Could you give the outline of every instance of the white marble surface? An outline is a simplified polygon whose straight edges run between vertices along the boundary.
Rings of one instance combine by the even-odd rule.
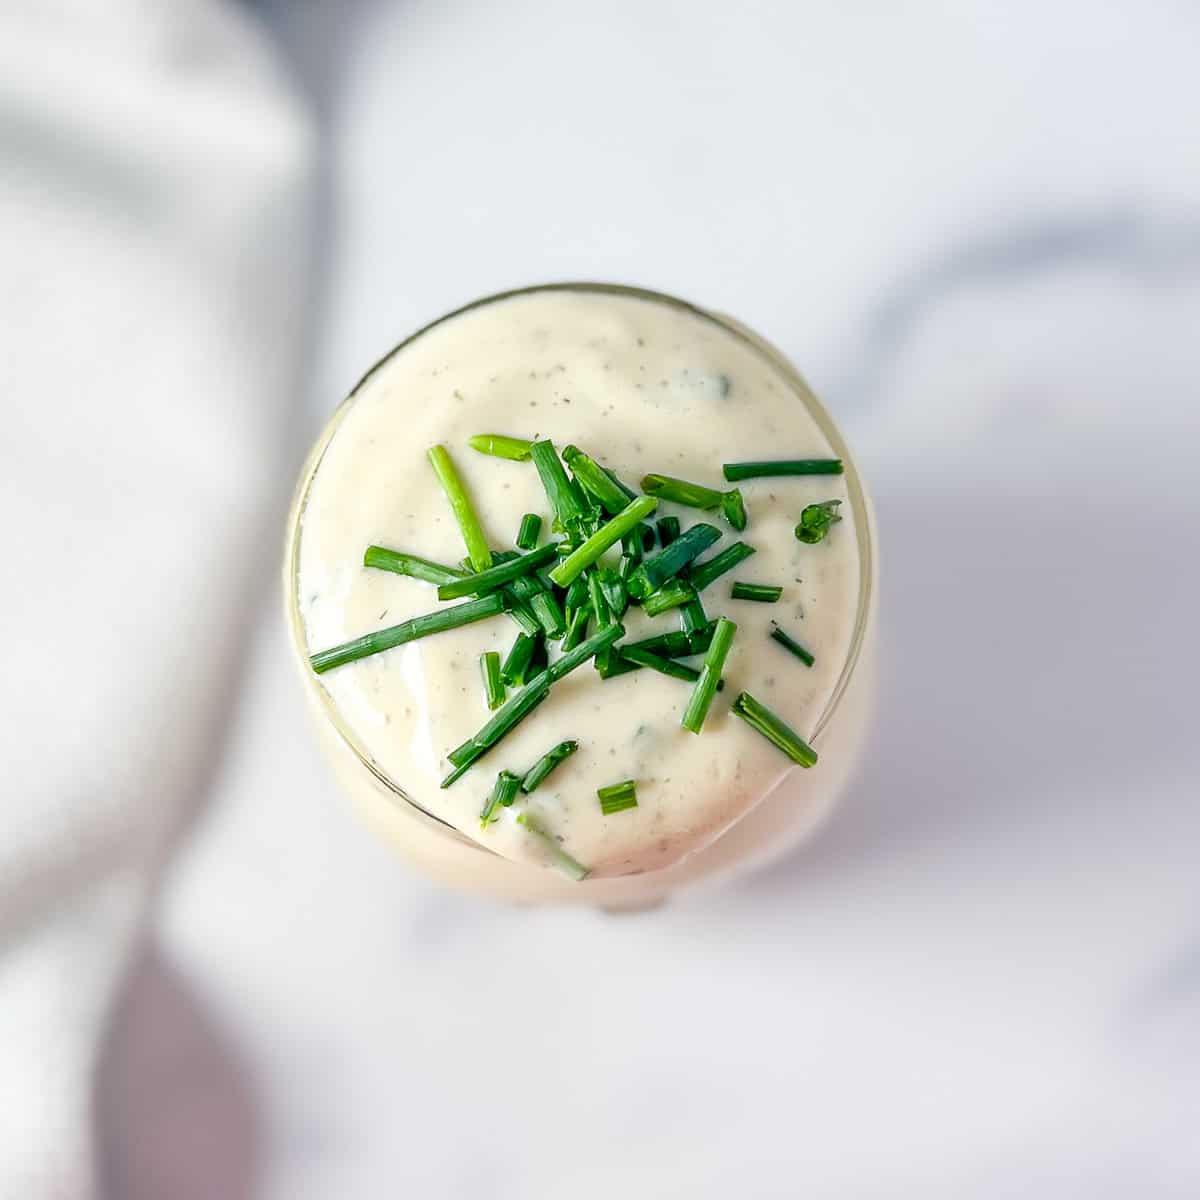
[[[1200,752],[1195,739],[1200,418],[1200,157],[1196,153],[1198,15],[1189,4],[748,4],[741,3],[368,3],[354,16],[309,26],[293,11],[289,37],[316,27],[341,66],[323,74],[331,160],[330,285],[314,369],[310,429],[376,355],[421,320],[488,289],[549,278],[601,277],[659,286],[738,314],[791,352],[843,422],[876,492],[883,552],[884,688],[867,762],[840,815],[820,840],[765,875],[637,917],[503,909],[436,890],[398,863],[350,819],[312,747],[271,594],[207,815],[175,863],[157,918],[165,955],[236,1049],[261,1111],[261,1196],[271,1199],[606,1197],[1187,1197],[1200,1188],[1195,1118],[1200,1097]],[[160,1088],[144,1106],[167,1113],[172,1092]]]

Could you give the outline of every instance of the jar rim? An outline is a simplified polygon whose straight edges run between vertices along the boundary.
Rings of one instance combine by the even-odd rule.
[[[531,285],[488,294],[433,319],[394,345],[365,372],[329,417],[304,462],[288,516],[285,539],[284,570],[285,607],[291,643],[310,691],[342,743],[391,796],[404,803],[416,818],[431,821],[463,843],[490,855],[497,852],[466,836],[444,818],[426,808],[376,763],[343,719],[334,699],[308,666],[310,652],[299,602],[299,567],[303,517],[318,470],[325,453],[357,397],[374,376],[404,350],[435,328],[477,309],[522,296],[556,292],[618,296],[666,305],[718,326],[767,359],[792,388],[844,465],[844,475],[857,543],[859,572],[857,610],[845,660],[824,708],[813,727],[812,740],[816,741],[831,721],[853,677],[867,637],[875,604],[875,541],[871,506],[852,455],[835,422],[790,359],[760,335],[729,316],[699,307],[674,295],[632,285],[589,281],[569,281]]]

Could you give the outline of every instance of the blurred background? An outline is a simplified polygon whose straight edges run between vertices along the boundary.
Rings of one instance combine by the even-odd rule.
[[[9,416],[0,448],[3,793],[0,815],[0,1197],[124,1200],[610,1197],[1192,1197],[1200,1193],[1200,753],[1195,727],[1200,526],[1200,10],[1192,3],[611,0],[325,0],[0,0],[0,387]],[[881,702],[865,765],[823,835],[767,872],[635,917],[504,908],[444,892],[413,874],[353,821],[315,753],[285,645],[276,580],[284,506],[304,448],[363,369],[416,325],[490,290],[565,277],[637,282],[735,314],[788,351],[841,422],[875,494],[883,553]]]

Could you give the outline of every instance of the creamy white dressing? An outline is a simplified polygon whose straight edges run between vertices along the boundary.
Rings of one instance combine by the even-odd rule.
[[[441,790],[446,754],[489,719],[479,665],[483,650],[509,651],[518,628],[502,615],[340,667],[320,677],[353,745],[383,773],[427,810],[507,859],[547,865],[546,848],[514,820],[523,808],[596,878],[660,870],[714,841],[797,767],[728,710],[739,689],[748,690],[807,738],[827,706],[848,659],[858,611],[860,570],[853,504],[841,505],[842,520],[818,546],[799,543],[792,531],[806,503],[847,497],[843,476],[746,480],[747,530],[735,534],[718,515],[664,504],[656,514],[717,525],[725,536],[704,558],[741,537],[758,551],[702,593],[708,616],[727,615],[739,625],[720,693],[700,736],[679,728],[692,685],[646,670],[602,681],[589,664],[553,686],[550,697],[455,785]],[[549,505],[534,465],[484,456],[467,447],[470,435],[487,432],[576,444],[636,487],[644,473],[658,472],[725,489],[720,466],[725,461],[835,456],[793,381],[757,348],[720,323],[680,306],[618,293],[551,290],[511,296],[467,311],[427,330],[375,369],[343,412],[318,464],[300,517],[297,594],[306,651],[311,653],[440,607],[432,585],[362,566],[363,549],[373,543],[455,565],[466,553],[456,524],[424,454],[436,442],[447,446],[472,496],[493,549],[510,549],[523,513],[540,512],[550,535]],[[581,748],[538,789],[482,832],[478,816],[500,768],[524,772],[554,743],[577,738]],[[605,817],[596,788],[631,778],[637,781],[638,808]],[[679,628],[677,611],[651,619],[632,607],[623,619],[629,640]],[[733,580],[783,585],[783,599],[774,605],[729,599]],[[816,656],[809,669],[767,637],[774,619]],[[810,771],[844,774],[843,765],[821,762]]]

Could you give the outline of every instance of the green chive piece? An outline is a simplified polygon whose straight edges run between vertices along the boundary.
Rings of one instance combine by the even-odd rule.
[[[698,596],[693,596],[680,608],[680,617],[681,629],[688,637],[694,653],[701,653],[701,647],[698,639],[702,631],[708,630],[709,621],[702,602]],[[704,643],[703,649],[706,649],[711,640],[711,634]]]
[[[535,548],[539,539],[543,522],[541,516],[535,513],[527,513],[522,517],[515,543],[520,550],[531,550]]]
[[[512,687],[520,687],[526,682],[528,672],[539,637],[522,632],[519,634],[504,661],[500,672],[503,683]]]
[[[657,507],[658,501],[654,497],[642,496],[629,503],[621,513],[611,519],[550,571],[550,577],[558,586],[566,587],[580,574]]]
[[[463,577],[467,572],[410,554],[394,551],[372,544],[364,553],[363,566],[388,571],[438,585],[449,583]]]
[[[483,677],[488,709],[497,710],[505,701],[505,689],[501,674],[501,662],[499,653],[495,651],[486,651],[480,657],[481,669]]]
[[[511,807],[520,789],[521,777],[506,770],[501,770],[491,793],[480,814],[481,828],[485,829],[498,818],[495,814],[498,807]]]
[[[720,531],[712,525],[700,523],[690,527],[667,547],[648,559],[626,581],[631,597],[643,599],[675,576],[701,553],[720,538]]]
[[[774,640],[781,645],[807,666],[812,667],[815,662],[814,656],[775,623],[771,622],[773,627],[769,635]]]
[[[621,657],[641,667],[647,667],[662,674],[693,683],[700,679],[700,672],[690,666],[645,650],[634,647],[622,647],[618,652]]]
[[[721,506],[723,515],[732,528],[740,532],[746,528],[747,522],[747,516],[743,496],[739,489],[733,489],[723,494]]]
[[[591,658],[601,649],[612,644],[625,634],[622,626],[615,624],[589,638],[548,666],[506,702],[475,735],[449,753],[447,758],[455,769],[441,783],[442,788],[449,787],[504,737],[546,697],[551,685]]]
[[[572,444],[563,449],[562,458],[569,466],[575,478],[586,492],[596,500],[611,517],[619,514],[629,502],[623,490],[607,471],[586,454]]]
[[[643,542],[641,532],[643,526],[639,525],[623,536],[621,542],[623,559],[630,558],[636,566],[641,563],[644,557]]]
[[[318,674],[429,635],[454,629],[494,615],[504,610],[503,597],[490,595],[466,603],[419,616],[390,627],[382,629],[312,655],[310,661],[313,670]]]
[[[574,611],[589,605],[589,577],[584,575],[576,578],[567,589],[563,602],[568,615]]]
[[[545,440],[532,443],[531,456],[536,467],[556,518],[565,531],[574,523],[584,517],[586,510],[580,493],[574,488],[564,469],[552,442]]]
[[[774,713],[746,692],[741,692],[731,707],[732,712],[769,740],[793,761],[804,767],[812,767],[818,760],[818,754]]]
[[[590,616],[590,607],[581,607],[572,611],[561,645],[563,652],[568,652],[581,644],[585,637]]]
[[[637,498],[637,493],[626,485],[610,468],[604,468],[605,472],[616,486],[621,490],[625,497],[627,502]]]
[[[525,439],[496,434],[482,434],[469,437],[468,444],[476,451],[496,457],[517,461],[527,461],[531,456],[532,441]]]
[[[446,496],[459,527],[473,570],[481,572],[492,566],[493,559],[480,523],[469,496],[446,448],[441,445],[434,445],[428,452],[428,457]]]
[[[677,658],[705,652],[709,647],[716,628],[716,620],[706,624],[704,628],[694,633],[682,630],[657,635],[626,645],[622,645],[620,652],[624,655],[633,650],[644,650],[665,658]]]
[[[678,518],[673,516],[666,516],[656,522],[657,533],[660,546],[665,548],[680,535],[680,522]]]
[[[649,616],[655,616],[686,603],[695,598],[695,590],[687,583],[677,578],[671,580],[645,598],[643,602],[643,611]]]
[[[802,459],[798,460],[755,461],[723,464],[724,479],[731,482],[754,478],[790,476],[825,475],[843,474],[844,468],[841,459]]]
[[[550,590],[542,590],[533,596],[529,602],[537,620],[548,637],[554,639],[561,637],[566,629],[566,619],[561,606],[555,595]]]
[[[600,568],[593,572],[599,578],[599,586],[604,597],[606,603],[614,618],[618,620],[625,614],[629,604],[629,596],[625,581],[618,572],[607,568]]]
[[[661,499],[706,511],[720,508],[726,519],[733,528],[740,531],[746,527],[746,514],[743,497],[737,488],[726,492],[660,474],[648,474],[642,480],[641,486],[644,493],[657,496]]]
[[[640,665],[625,658],[623,652],[612,651],[603,659],[598,655],[595,661],[595,668],[602,681],[642,669]]]
[[[765,603],[777,603],[784,592],[781,586],[762,585],[736,581],[731,586],[731,599],[754,601]]]
[[[650,523],[643,523],[639,528],[641,539],[641,549],[643,554],[648,553],[655,548],[657,540],[654,528]]]
[[[542,843],[550,858],[552,864],[561,872],[576,882],[585,880],[590,872],[589,868],[581,864],[562,849],[555,837],[550,834],[527,812],[521,812],[517,818],[517,822]]]
[[[475,735],[449,753],[447,757],[455,769],[441,784],[442,789],[448,787],[491,749],[538,705],[546,698],[550,688],[549,672],[543,671],[511,697]]]
[[[552,682],[556,682],[587,661],[600,651],[614,643],[624,636],[624,628],[619,624],[612,624],[588,638],[550,664],[546,672]]]
[[[597,792],[602,813],[607,816],[637,807],[636,785],[634,780],[627,780],[620,783],[599,788]]]
[[[565,740],[552,748],[543,755],[525,775],[520,784],[521,791],[526,794],[532,793],[559,765],[578,750],[579,744],[577,740]]]
[[[682,727],[696,734],[701,732],[716,692],[727,656],[737,630],[736,624],[724,617],[720,617],[710,645],[704,659],[700,675],[681,720]]]
[[[451,600],[467,595],[476,595],[494,591],[556,558],[556,549],[552,542],[474,574],[440,585],[438,589],[438,597],[442,600]]]
[[[843,519],[836,511],[842,502],[835,499],[806,506],[802,511],[800,521],[795,528],[795,537],[806,544],[816,544],[822,541],[833,524]]]
[[[648,474],[641,480],[641,490],[648,495],[654,495],[664,500],[707,511],[719,507],[722,500],[722,491],[661,474]]]
[[[701,563],[694,564],[689,571],[688,579],[697,593],[701,592],[719,577],[735,567],[756,552],[754,547],[744,542],[736,542],[722,550],[711,558]]]
[[[591,608],[598,628],[605,628],[615,619],[601,582],[601,571],[593,570],[578,578],[586,578]]]
[[[544,636],[537,639],[528,673],[528,681],[534,680],[548,668],[549,662],[548,641]]]
[[[505,604],[505,611],[514,621],[525,635],[536,636],[543,632],[542,626],[528,605],[521,599],[514,594],[511,585],[501,590]]]

